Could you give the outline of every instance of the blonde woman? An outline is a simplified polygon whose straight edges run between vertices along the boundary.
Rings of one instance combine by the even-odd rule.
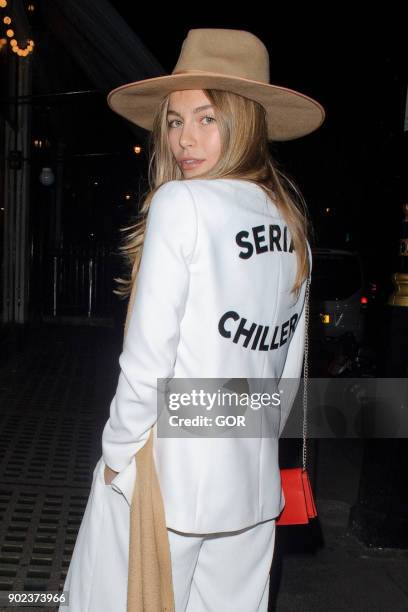
[[[122,85],[109,94],[108,103],[115,112],[151,132],[150,190],[143,201],[138,222],[129,229],[122,248],[129,263],[130,278],[120,279],[118,294],[130,299],[123,350],[119,358],[121,372],[102,439],[102,456],[95,469],[91,492],[64,587],[69,592],[70,606],[61,610],[102,612],[159,611],[192,612],[266,612],[268,607],[269,575],[274,550],[275,521],[284,507],[278,460],[278,441],[297,391],[303,362],[305,319],[305,288],[311,272],[310,226],[306,205],[292,181],[281,172],[269,151],[268,142],[295,139],[310,133],[322,124],[325,114],[321,105],[307,96],[269,83],[269,55],[263,43],[250,32],[224,29],[190,29],[172,75]],[[158,412],[164,397],[162,382],[178,381],[207,380],[211,389],[266,390],[270,381],[292,380],[277,408],[250,408],[239,413],[243,420],[227,421],[238,412],[217,414],[214,405],[192,403],[187,411],[174,407]],[[147,559],[135,554],[137,503],[144,503],[151,490],[143,485],[136,496],[135,489],[142,477],[142,455],[146,456],[150,444],[161,500],[152,496],[152,515],[162,517],[166,535],[151,553],[159,558],[158,581],[149,583],[149,569],[137,582],[134,574]],[[166,559],[170,566],[170,586],[163,578]],[[149,555],[150,536],[145,539],[145,555]]]

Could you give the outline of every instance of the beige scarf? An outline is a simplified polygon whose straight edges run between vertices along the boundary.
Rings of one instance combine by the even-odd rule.
[[[130,512],[129,560],[127,602],[127,612],[175,612],[170,550],[163,502],[153,456],[153,427],[147,442],[135,455],[137,471]],[[129,315],[134,301],[137,281],[134,281],[127,311],[124,335],[126,335],[129,321]]]

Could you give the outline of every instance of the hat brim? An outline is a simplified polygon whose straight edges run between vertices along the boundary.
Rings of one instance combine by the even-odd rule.
[[[163,97],[173,91],[188,89],[216,89],[229,91],[256,101],[266,109],[267,117],[268,140],[281,141],[291,140],[307,135],[319,128],[325,119],[325,110],[317,101],[292,89],[237,77],[232,77],[216,73],[199,72],[186,74],[173,74],[134,82],[117,87],[108,94],[107,99],[108,105],[113,111],[135,124],[147,130],[152,131],[154,113]]]

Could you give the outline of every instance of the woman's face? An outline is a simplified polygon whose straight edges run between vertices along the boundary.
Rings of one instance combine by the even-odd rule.
[[[213,168],[219,158],[221,150],[221,140],[213,106],[202,90],[182,90],[170,93],[167,120],[168,140],[170,148],[185,178],[191,178],[204,174]],[[184,160],[201,160],[188,164]]]

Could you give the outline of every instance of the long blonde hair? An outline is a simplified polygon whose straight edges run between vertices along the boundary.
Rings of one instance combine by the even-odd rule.
[[[216,118],[221,138],[221,153],[218,161],[211,170],[196,178],[235,178],[251,181],[259,185],[274,201],[289,229],[293,242],[298,265],[294,284],[291,291],[298,295],[302,284],[310,273],[306,241],[313,231],[305,200],[291,178],[282,172],[277,161],[273,159],[268,146],[266,115],[266,111],[259,103],[234,93],[220,90],[204,89],[203,92],[214,106]],[[167,113],[170,93],[162,101],[157,110],[152,131],[149,140],[149,160],[148,176],[149,190],[143,196],[138,218],[134,224],[119,230],[127,233],[119,250],[130,267],[131,273],[128,279],[114,278],[120,287],[113,292],[124,299],[128,297],[136,280],[142,252],[147,216],[151,200],[159,187],[170,180],[183,180],[183,175],[169,147],[167,136]]]

